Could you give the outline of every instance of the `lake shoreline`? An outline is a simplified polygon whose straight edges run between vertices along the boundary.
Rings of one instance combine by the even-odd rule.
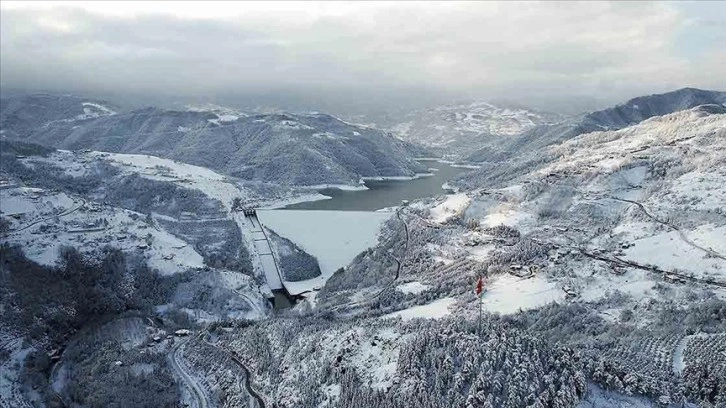
[[[336,186],[325,186],[311,194],[316,200],[304,201],[305,196],[285,206],[276,206],[277,209],[357,211],[377,211],[383,208],[399,207],[402,201],[411,201],[424,198],[440,196],[450,192],[446,187],[450,185],[449,181],[466,172],[471,171],[472,167],[447,163],[440,159],[426,159],[417,161],[432,162],[428,173],[417,174],[412,177],[376,177],[362,178],[362,189],[341,189]]]

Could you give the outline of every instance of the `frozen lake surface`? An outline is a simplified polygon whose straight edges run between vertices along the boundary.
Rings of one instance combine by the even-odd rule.
[[[338,269],[346,266],[360,253],[376,244],[381,225],[394,214],[386,211],[375,212],[351,211],[315,211],[293,210],[257,210],[257,216],[261,224],[295,243],[308,253],[317,258],[321,271],[321,276],[307,281],[295,282],[285,282],[285,286],[292,295],[311,290],[315,287],[322,287],[326,280]]]

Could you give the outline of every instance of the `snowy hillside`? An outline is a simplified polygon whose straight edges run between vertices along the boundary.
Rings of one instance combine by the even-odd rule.
[[[550,276],[559,276],[557,287],[567,284],[592,300],[605,294],[602,289],[615,283],[614,275],[607,273],[598,279],[598,271],[632,271],[631,284],[643,278],[642,272],[652,272],[651,283],[671,274],[683,275],[688,280],[701,280],[710,285],[726,285],[726,250],[724,239],[726,228],[723,152],[726,140],[726,107],[708,105],[647,120],[640,124],[617,131],[590,133],[551,148],[548,154],[557,159],[517,178],[516,183],[504,188],[476,190],[449,196],[446,200],[410,209],[409,226],[412,234],[409,246],[422,253],[409,254],[416,262],[407,268],[412,280],[427,285],[442,284],[441,274],[457,262],[462,271],[474,261],[492,274],[492,296],[496,296],[500,271],[536,269]],[[390,222],[391,234],[379,244],[383,253],[402,250],[400,226]],[[373,265],[392,265],[392,261],[373,252],[358,260],[368,276]],[[427,258],[441,261],[440,270],[425,263]],[[545,286],[532,290],[533,295],[543,297]],[[519,294],[517,302],[527,302],[527,296]],[[352,265],[350,279],[355,279],[356,265]],[[571,267],[575,275],[562,274]],[[364,281],[381,285],[367,276]],[[341,290],[347,283],[335,281]],[[433,282],[428,275],[438,276]]]
[[[564,119],[561,115],[518,108],[505,108],[482,102],[476,102],[471,104],[461,105],[445,105],[426,110],[412,112],[399,119],[400,123],[391,126],[391,130],[405,140],[415,142],[459,157],[482,146],[491,144],[500,136],[511,136],[519,134],[538,125],[555,123]]]
[[[636,124],[651,117],[664,115],[693,108],[697,106],[708,104],[723,105],[726,101],[726,92],[710,91],[691,88],[685,88],[678,90],[661,94],[642,96],[610,108],[592,112],[581,117],[565,120],[558,123],[539,125],[510,138],[502,139],[498,145],[481,146],[463,159],[473,162],[496,162],[504,160],[521,160],[520,156],[535,155],[535,159],[540,157],[542,150],[548,146],[568,140],[581,134],[605,130],[615,130]]]
[[[35,94],[26,96],[5,98],[0,99],[0,135],[9,138],[24,138],[30,133],[38,129],[50,127],[61,123],[73,126],[81,125],[88,120],[116,114],[119,109],[107,102],[73,95],[41,94]]]
[[[215,274],[227,275],[231,271],[240,277],[231,280],[224,278],[220,287],[248,292],[242,297],[248,305],[249,317],[260,317],[268,303],[262,299],[259,281],[264,287],[264,274],[256,260],[251,236],[243,217],[238,217],[232,206],[235,199],[245,202],[275,199],[277,192],[273,189],[271,193],[255,183],[245,188],[210,170],[150,156],[86,152],[55,151],[44,156],[3,156],[3,187],[0,191],[0,209],[4,226],[2,243],[20,246],[29,259],[43,265],[55,265],[64,247],[76,247],[84,254],[95,257],[109,247],[140,258],[150,267],[165,275],[181,274],[193,270],[214,270]],[[235,309],[215,311],[226,315]]]
[[[202,257],[186,242],[166,232],[144,222],[144,215],[139,213],[96,204],[79,197],[69,196],[63,193],[53,193],[39,188],[16,187],[0,191],[1,202],[0,211],[11,220],[9,233],[4,237],[4,242],[21,245],[27,257],[41,264],[53,265],[57,262],[62,246],[81,246],[85,252],[93,253],[108,245],[127,251],[146,253],[149,265],[165,274],[172,274],[194,268],[200,268],[204,265]]]
[[[119,153],[150,154],[209,168],[239,178],[294,186],[337,185],[358,186],[362,177],[412,177],[427,170],[411,158],[413,153],[410,146],[386,132],[367,127],[351,125],[327,114],[264,114],[246,115],[229,109],[213,106],[192,107],[186,112],[149,108],[116,114],[100,105],[88,103],[71,106],[82,110],[68,110],[64,107],[43,106],[44,115],[34,114],[35,105],[25,99],[14,99],[4,102],[0,124],[4,136],[58,148],[79,150],[86,149]]]
[[[566,344],[581,353],[584,371],[601,387],[618,380],[617,390],[644,395],[653,400],[713,398],[682,391],[682,387],[696,387],[702,379],[697,372],[705,366],[693,362],[692,371],[674,379],[672,366],[682,367],[679,340],[689,335],[689,330],[720,334],[726,331],[724,320],[698,320],[704,310],[719,309],[726,298],[726,216],[724,209],[723,151],[726,147],[726,107],[709,105],[652,118],[623,130],[587,133],[550,149],[546,156],[554,159],[518,177],[516,182],[504,188],[479,189],[413,204],[403,212],[405,224],[392,218],[387,224],[377,246],[361,255],[343,273],[334,275],[316,299],[316,310],[385,321],[401,317],[403,323],[419,317],[436,319],[427,324],[446,325],[461,318],[475,321],[479,307],[473,291],[478,274],[486,275],[482,305],[489,322],[504,319],[556,344]],[[373,386],[363,380],[377,376],[355,358],[368,347],[351,345],[346,353],[316,350],[331,356],[340,355],[355,368],[365,390]],[[399,379],[388,390],[397,396],[405,391],[400,355],[395,370]],[[705,346],[725,351],[719,336],[705,337]],[[322,395],[345,381],[328,384],[323,376]],[[294,364],[296,351],[288,349],[284,358],[288,364]],[[271,384],[262,386],[283,396],[290,394]],[[417,342],[401,338],[404,350]],[[297,388],[305,382],[290,380]]]
[[[190,406],[368,407],[458,407],[721,406],[726,401],[726,107],[721,103],[690,105],[722,94],[685,90],[666,95],[639,98],[598,116],[597,130],[575,121],[546,135],[530,132],[499,137],[517,146],[537,149],[514,156],[501,150],[478,170],[454,182],[457,193],[412,201],[389,212],[356,213],[261,210],[253,215],[239,210],[299,199],[305,190],[238,178],[226,168],[203,167],[153,155],[83,151],[56,151],[3,139],[0,188],[2,277],[1,360],[0,397],[17,405],[47,397],[81,402],[77,388],[108,405],[153,378],[155,406],[186,404]],[[186,120],[206,122],[195,130],[202,135],[258,129],[243,137],[263,154],[278,155],[282,145],[314,146],[319,155],[332,144],[359,143],[371,133],[324,115],[244,115],[209,105],[184,112],[146,111],[148,122],[128,121],[130,129],[165,128]],[[314,289],[289,310],[270,310],[271,289],[284,289],[294,295]],[[25,359],[47,374],[23,377],[37,369],[14,364]],[[502,133],[524,125],[524,121],[498,127]],[[473,127],[495,125],[459,117]],[[194,148],[195,135],[176,143]],[[473,291],[481,277],[483,292],[480,299]],[[284,173],[289,168],[278,158],[274,165]],[[114,138],[97,137],[98,143],[113,143]],[[172,131],[188,136],[196,131],[185,129]],[[262,163],[249,174],[267,171]],[[123,114],[92,119],[103,122]],[[98,317],[117,314],[109,323]]]

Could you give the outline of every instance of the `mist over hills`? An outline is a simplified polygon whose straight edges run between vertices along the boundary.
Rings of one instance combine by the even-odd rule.
[[[726,75],[726,1],[496,1],[73,2],[0,0],[0,408],[726,408]]]

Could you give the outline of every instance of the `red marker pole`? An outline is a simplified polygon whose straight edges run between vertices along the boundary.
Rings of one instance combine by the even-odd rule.
[[[476,288],[476,293],[479,297],[480,302],[479,305],[479,312],[478,333],[481,340],[482,332],[482,323],[483,289],[483,279],[480,275]]]

